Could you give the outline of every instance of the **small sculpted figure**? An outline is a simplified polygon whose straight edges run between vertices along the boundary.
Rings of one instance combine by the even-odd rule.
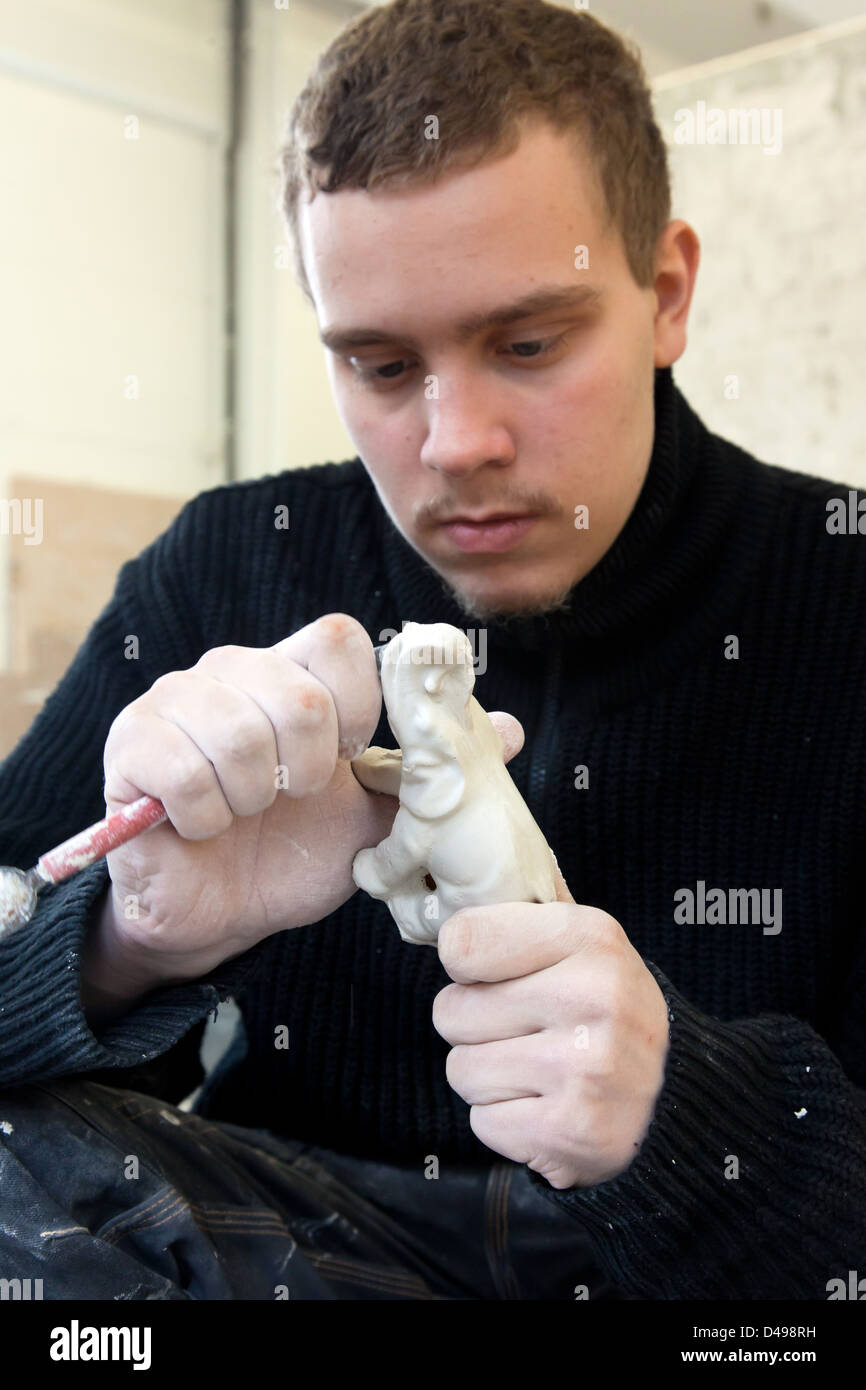
[[[352,762],[360,781],[371,789],[396,794],[399,776],[399,806],[390,835],[375,847],[361,850],[353,859],[353,881],[373,897],[387,902],[404,941],[435,945],[440,927],[459,908],[507,902],[555,902],[555,857],[506,768],[499,734],[472,692],[475,682],[471,646],[464,633],[448,624],[408,624],[386,647],[381,666],[382,689],[390,728],[403,751],[371,748]]]

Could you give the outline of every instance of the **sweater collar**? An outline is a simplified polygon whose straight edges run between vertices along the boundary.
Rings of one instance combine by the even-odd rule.
[[[599,659],[625,647],[626,639],[646,650],[648,642],[658,643],[673,629],[694,631],[698,604],[703,604],[705,620],[710,621],[715,604],[707,603],[707,571],[730,585],[744,581],[760,547],[743,527],[736,564],[724,562],[722,551],[738,514],[742,516],[742,492],[746,482],[745,464],[756,466],[754,459],[707,431],[673,382],[672,368],[655,368],[653,448],[647,474],[636,504],[616,539],[595,567],[574,586],[566,608],[547,615],[485,622],[488,645],[539,652],[563,641],[571,647],[579,641],[584,657],[590,648]],[[379,503],[382,549],[390,590],[391,624],[398,629],[403,621],[448,622],[464,630],[474,626],[436,572],[404,539]]]

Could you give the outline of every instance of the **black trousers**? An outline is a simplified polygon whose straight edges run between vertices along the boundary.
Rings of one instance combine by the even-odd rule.
[[[533,1188],[524,1167],[492,1156],[489,1167],[442,1164],[438,1178],[425,1177],[424,1169],[353,1157],[183,1111],[155,1097],[74,1077],[0,1091],[0,1297],[91,1300],[458,1299],[574,1300],[576,1286],[586,1285],[590,1300],[629,1297],[613,1289],[599,1269],[580,1225]]]

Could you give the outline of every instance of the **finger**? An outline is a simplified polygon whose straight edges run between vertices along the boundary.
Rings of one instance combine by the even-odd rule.
[[[156,715],[140,712],[135,719],[135,737],[125,744],[112,745],[113,725],[105,747],[105,799],[108,810],[112,811],[144,794],[155,796],[163,802],[170,822],[180,836],[193,840],[209,839],[224,832],[232,823],[233,817],[213,765],[194,741],[175,724]]]
[[[346,613],[330,613],[316,620],[275,645],[274,650],[288,656],[322,683],[331,694],[336,711],[339,734],[339,758],[352,760],[366,748],[377,726],[381,709],[382,691],[372,642],[359,622]]]
[[[513,979],[550,967],[573,953],[596,948],[606,939],[610,929],[606,924],[619,928],[608,915],[599,909],[581,904],[554,902],[545,904],[504,903],[493,906],[464,908],[452,915],[440,929],[437,945],[441,962],[450,977],[459,983]]]
[[[398,796],[402,771],[402,753],[400,749],[390,750],[377,747],[369,747],[358,757],[352,760],[352,769],[359,782],[367,789],[376,793]],[[496,711],[489,717],[502,741],[504,761],[508,762],[522,748],[524,737],[522,726],[511,714]]]
[[[574,1047],[588,1047],[590,1040],[585,1028],[601,1020],[611,992],[611,971],[603,956],[579,955],[569,957],[555,965],[528,975],[501,981],[446,985],[434,998],[431,1015],[434,1028],[451,1045],[483,1043],[530,1035],[554,1028],[565,1028],[571,1037],[579,1023],[583,1030],[574,1043]]]
[[[184,676],[209,677],[253,702],[268,720],[274,737],[266,759],[258,761],[254,775],[262,790],[282,788],[292,798],[319,793],[328,785],[337,763],[338,717],[331,693],[325,685],[300,665],[276,650],[229,646],[209,650],[189,673],[173,673],[162,681],[182,684]],[[195,717],[205,728],[208,722],[208,709],[198,706]],[[165,705],[168,691],[176,688],[167,684],[160,705]],[[233,736],[229,729],[223,737],[230,741]],[[158,696],[159,680],[151,690]],[[272,797],[264,805],[271,805]]]
[[[556,1046],[548,1033],[538,1033],[532,1036],[452,1048],[446,1060],[446,1077],[450,1086],[470,1105],[484,1105],[522,1098],[544,1096],[556,1079],[554,1068],[558,1069],[551,1052]]]
[[[448,984],[434,998],[431,1017],[433,1026],[442,1038],[453,1046],[485,1043],[531,1035],[549,1024],[549,1002],[539,1007],[538,990],[526,988],[540,977],[537,971],[533,976],[492,983]]]
[[[523,747],[525,736],[523,728],[515,716],[503,711],[488,712],[488,717],[499,735],[503,745],[504,762],[508,763]]]
[[[367,789],[376,793],[398,796],[402,770],[402,753],[400,749],[390,750],[377,747],[369,747],[358,757],[352,760],[352,769],[359,782]],[[507,713],[495,711],[489,717],[503,744],[503,756],[506,763],[522,749],[524,738],[523,728],[515,717]]]
[[[402,769],[402,753],[400,749],[389,750],[378,747],[369,747],[365,752],[351,762],[352,771],[362,786],[373,792],[397,797],[399,793]]]
[[[512,1101],[494,1102],[484,1106],[472,1107],[469,1114],[470,1127],[478,1139],[493,1151],[517,1163],[533,1164],[539,1152],[539,1139],[548,1121],[551,1101],[546,1097],[521,1097]]]
[[[337,717],[329,691],[299,665],[273,651],[229,646],[206,652],[193,669],[162,675],[145,695],[122,712],[112,726],[105,748],[106,775],[113,770],[112,792],[122,800],[132,786],[171,802],[165,806],[175,828],[188,838],[206,838],[227,828],[232,815],[253,815],[271,806],[281,786],[293,797],[319,792],[328,784],[336,765]],[[167,739],[165,725],[175,725],[192,747]],[[213,776],[206,779],[192,748],[211,765]],[[190,777],[188,799],[178,778]]]

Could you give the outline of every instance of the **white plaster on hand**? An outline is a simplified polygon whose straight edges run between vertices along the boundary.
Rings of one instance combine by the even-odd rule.
[[[399,807],[390,835],[374,848],[360,850],[353,862],[353,881],[375,898],[387,901],[404,941],[435,945],[441,925],[459,908],[507,902],[551,902],[557,900],[555,858],[506,768],[503,759],[522,745],[522,729],[511,716],[498,716],[503,738],[473,695],[474,679],[471,647],[465,634],[447,624],[408,624],[388,645],[382,660],[382,686],[388,722],[403,751],[372,748],[351,764],[357,778],[371,790],[394,794],[399,769]]]

